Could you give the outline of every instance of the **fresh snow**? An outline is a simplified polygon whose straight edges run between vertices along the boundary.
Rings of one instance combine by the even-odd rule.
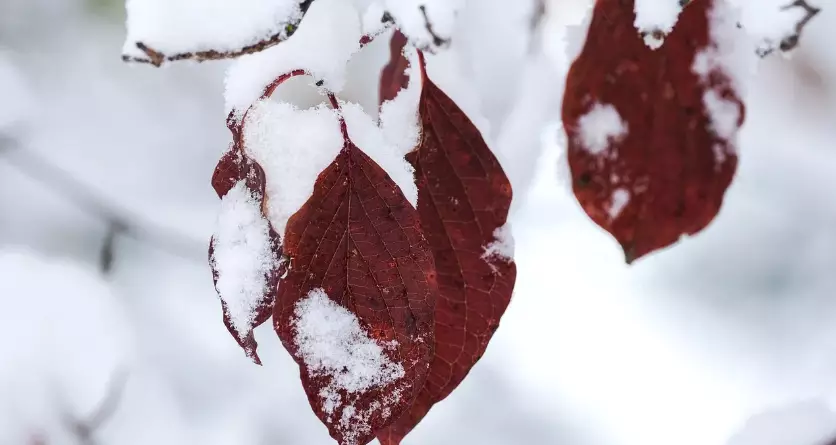
[[[629,202],[630,198],[630,193],[626,189],[622,188],[618,188],[613,191],[611,197],[610,206],[608,212],[610,219],[614,219],[618,217],[624,208]]]
[[[305,17],[304,23],[290,39],[264,51],[237,59],[228,70],[225,82],[226,113],[235,110],[242,111],[256,101],[261,95],[265,86],[282,74],[298,69],[307,70],[313,77],[310,82],[323,81],[323,86],[337,93],[343,88],[346,75],[345,71],[348,60],[359,48],[359,40],[362,35],[361,22],[357,12],[350,2],[342,0],[317,0],[310,7]]]
[[[419,7],[425,7],[426,17],[429,21],[429,27],[437,37],[448,40],[453,33],[457,14],[464,5],[466,0],[383,0],[385,8],[393,17],[401,30],[413,43],[420,47],[434,47],[433,36],[428,32],[428,23]]]
[[[664,36],[670,33],[677,21],[682,8],[678,0],[635,0],[635,10],[636,16],[634,24],[639,33],[644,34],[645,42],[651,49],[658,49],[664,43]]]
[[[404,365],[392,361],[385,351],[398,346],[394,340],[383,345],[370,338],[360,325],[356,316],[330,299],[323,289],[319,288],[309,292],[307,296],[296,304],[293,323],[294,341],[311,377],[329,377],[329,384],[320,391],[323,411],[330,418],[339,408],[343,408],[339,424],[349,443],[357,433],[369,431],[368,418],[375,410],[386,410],[399,401],[400,394],[397,388],[380,401],[373,404],[369,411],[362,411],[352,404],[359,393],[393,384],[405,376]],[[343,400],[343,391],[347,400]]]
[[[288,219],[311,197],[317,177],[336,157],[344,145],[337,113],[324,104],[308,109],[299,109],[293,105],[266,99],[258,102],[248,113],[244,127],[245,152],[261,165],[265,172],[266,180],[266,214],[277,233],[284,234]]]
[[[515,245],[510,223],[505,224],[494,231],[494,241],[486,246],[482,257],[486,259],[496,258],[508,262],[513,261],[514,255]]]
[[[357,104],[343,101],[341,104],[350,139],[385,171],[399,187],[406,198],[413,206],[417,206],[418,191],[416,186],[413,167],[405,160],[404,155],[411,138],[417,139],[417,134],[410,134],[414,130],[408,126],[408,115],[398,116],[404,118],[400,131],[396,128],[390,127],[389,140],[385,137],[386,135],[367,113]],[[395,139],[394,143],[389,141]]]
[[[411,50],[407,45],[406,53],[411,64],[406,68],[406,74],[410,79],[407,88],[402,89],[396,97],[383,103],[380,112],[379,123],[383,136],[387,143],[391,144],[403,155],[413,150],[419,142],[420,128],[418,108],[422,87],[422,82],[418,62],[417,51]]]
[[[605,152],[609,146],[614,141],[618,141],[626,135],[628,130],[627,124],[622,119],[620,115],[613,105],[607,104],[595,103],[589,111],[578,120],[578,134],[581,143],[588,152],[595,155],[599,155]]]
[[[179,53],[210,50],[233,51],[269,38],[276,33],[286,32],[285,26],[301,17],[298,0],[126,0],[127,36],[123,51],[127,55],[145,57],[144,53],[136,48],[136,42],[142,42],[155,50],[168,55]]]
[[[218,274],[217,289],[227,308],[231,322],[242,338],[252,329],[256,308],[268,291],[266,275],[276,264],[279,260],[272,251],[268,222],[262,215],[259,199],[246,185],[242,179],[221,199],[221,208],[214,240],[214,252],[212,260]]]

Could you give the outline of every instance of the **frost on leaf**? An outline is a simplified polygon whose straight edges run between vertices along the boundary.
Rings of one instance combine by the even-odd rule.
[[[377,435],[382,445],[397,445],[421,420],[433,405],[444,399],[459,385],[486,350],[489,341],[510,301],[516,276],[516,266],[512,259],[513,243],[505,224],[512,198],[511,185],[501,166],[476,128],[461,109],[424,74],[419,111],[422,128],[421,144],[406,157],[415,168],[418,185],[418,210],[423,228],[432,249],[438,275],[439,299],[436,306],[436,331],[435,355],[426,384],[409,412],[388,428]]]
[[[123,60],[148,63],[158,66],[165,62],[189,59],[199,61],[230,58],[261,51],[288,39],[296,30],[313,0],[126,0],[127,22],[127,36],[123,51]]]
[[[233,147],[219,162],[212,179],[212,184],[222,201],[217,229],[210,242],[209,257],[216,289],[221,299],[224,323],[239,345],[254,362],[261,364],[256,351],[257,345],[252,331],[271,316],[278,279],[284,273],[285,265],[281,257],[280,238],[262,213],[262,207],[265,183],[264,172],[258,164],[248,159]]]
[[[285,236],[284,252],[290,260],[290,269],[280,288],[274,315],[274,326],[284,345],[299,365],[301,378],[311,406],[335,440],[344,445],[365,444],[372,440],[376,432],[403,414],[424,384],[433,354],[434,309],[437,289],[432,253],[421,230],[418,214],[389,175],[349,139],[344,127],[344,147],[317,179],[311,197],[288,221]],[[386,378],[372,378],[373,384],[355,386],[351,377],[330,366],[346,359],[344,345],[330,351],[338,356],[327,366],[310,357],[308,347],[314,347],[298,329],[304,325],[305,308],[318,307],[346,324],[344,333],[365,345],[354,359],[370,360],[356,371],[362,373],[371,362],[378,363]]]
[[[648,48],[632,27],[636,17],[631,6],[620,0],[597,0],[585,45],[568,74],[562,112],[563,123],[568,137],[568,157],[575,195],[586,212],[596,223],[611,233],[621,245],[628,263],[658,249],[671,245],[683,235],[695,234],[708,225],[719,211],[725,191],[731,182],[737,165],[736,132],[743,122],[745,109],[720,55],[728,53],[727,41],[715,37],[715,28],[721,22],[713,19],[713,8],[724,0],[693,0],[683,10],[676,25],[658,50]]]

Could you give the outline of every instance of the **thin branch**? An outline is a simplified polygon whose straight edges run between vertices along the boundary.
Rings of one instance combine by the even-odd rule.
[[[447,39],[441,37],[435,33],[433,26],[430,21],[427,13],[425,5],[420,5],[419,8],[423,16],[425,23],[425,27],[427,31],[433,39],[433,44],[438,47],[449,45],[451,39],[447,38]]]
[[[300,5],[300,13],[299,18],[282,26],[280,30],[267,38],[237,50],[217,50],[213,49],[200,51],[185,52],[167,55],[155,49],[140,41],[135,43],[136,47],[145,54],[146,58],[126,55],[121,56],[124,62],[147,63],[159,68],[163,63],[185,60],[192,60],[198,62],[238,58],[244,55],[258,53],[274,46],[288,39],[297,31],[300,24],[314,0],[304,0]]]
[[[783,52],[787,52],[793,50],[798,46],[803,30],[807,25],[822,9],[810,5],[806,0],[796,0],[791,3],[780,8],[781,11],[787,11],[794,8],[801,8],[805,14],[799,22],[795,26],[793,34],[783,38],[777,48]],[[758,56],[764,57],[772,53],[776,49],[773,44],[768,47],[757,50]]]
[[[83,211],[118,228],[114,235],[125,235],[167,253],[190,261],[203,262],[205,258],[205,248],[201,243],[184,234],[154,223],[104,198],[92,187],[78,180],[71,174],[33,151],[21,149],[15,140],[0,135],[0,153],[7,155],[3,158],[6,163],[27,176],[50,188],[56,193],[65,197]]]

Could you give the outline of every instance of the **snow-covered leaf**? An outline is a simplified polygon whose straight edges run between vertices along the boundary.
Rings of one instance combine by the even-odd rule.
[[[588,215],[599,225],[611,233],[621,245],[628,263],[653,251],[674,243],[683,235],[695,234],[707,226],[718,212],[737,165],[736,134],[744,119],[744,105],[726,62],[733,41],[724,38],[731,23],[724,15],[725,0],[695,0],[685,7],[676,26],[659,49],[649,49],[632,27],[636,18],[630,1],[598,0],[583,51],[573,64],[568,75],[563,105],[563,124],[568,137],[568,156],[575,195]]]

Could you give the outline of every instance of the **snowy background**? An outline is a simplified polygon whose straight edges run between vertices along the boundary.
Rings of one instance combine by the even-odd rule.
[[[836,434],[836,326],[836,58],[833,48],[836,5],[820,0],[823,11],[810,25],[794,58],[768,57],[747,87],[748,118],[742,132],[740,168],[718,219],[702,234],[626,267],[619,246],[585,216],[568,191],[556,116],[567,62],[561,45],[565,24],[579,22],[586,1],[550,0],[542,47],[525,39],[531,5],[528,1],[478,0],[479,7],[465,9],[456,27],[451,57],[459,63],[459,78],[439,71],[438,80],[473,115],[504,160],[518,193],[513,223],[519,273],[514,299],[488,352],[458,390],[435,408],[407,440],[406,444],[741,445],[819,445]],[[256,331],[264,367],[253,366],[225,330],[205,253],[220,204],[208,181],[230,138],[224,124],[224,63],[174,65],[161,69],[123,64],[124,4],[117,0],[0,0],[0,375],[0,444],[102,444],[311,445],[332,443],[309,407],[293,364],[268,324]],[[109,393],[116,393],[112,414],[83,442],[72,428],[92,417]],[[114,253],[109,272],[103,273],[102,251]]]

